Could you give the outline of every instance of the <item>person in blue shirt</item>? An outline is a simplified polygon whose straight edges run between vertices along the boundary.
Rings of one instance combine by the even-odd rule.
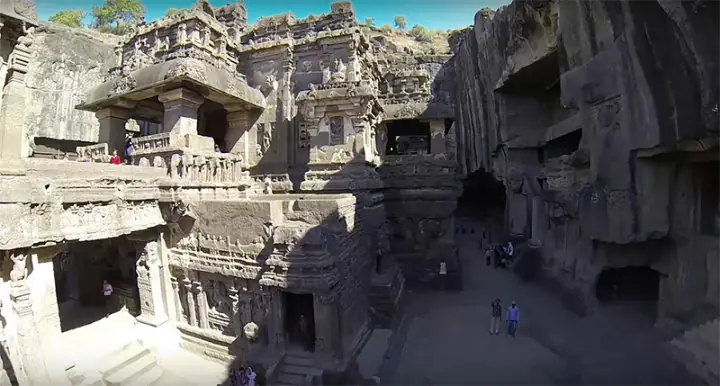
[[[516,305],[515,301],[512,301],[511,306],[507,310],[506,317],[506,321],[508,325],[508,335],[515,337],[516,329],[517,329],[517,325],[519,321],[520,310]]]

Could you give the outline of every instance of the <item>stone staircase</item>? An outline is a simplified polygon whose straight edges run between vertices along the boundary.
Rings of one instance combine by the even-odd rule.
[[[688,371],[702,378],[710,385],[716,385],[720,384],[720,357],[719,353],[720,327],[720,319],[715,319],[687,331],[683,334],[668,343],[669,352],[679,361],[684,364]]]
[[[314,367],[314,360],[311,353],[296,351],[298,352],[288,352],[282,359],[275,372],[273,385],[284,386],[291,385],[296,386],[313,384],[312,380],[317,371]]]
[[[371,316],[376,327],[381,328],[389,328],[398,309],[404,289],[405,281],[404,277],[398,268],[389,273],[382,275],[375,275],[372,279],[369,295],[369,303],[371,307]]]
[[[95,369],[82,372],[72,368],[68,370],[67,375],[72,385],[77,386],[143,386],[156,384],[164,373],[158,365],[155,355],[149,348],[143,346],[141,342],[134,340],[111,352],[100,359]]]

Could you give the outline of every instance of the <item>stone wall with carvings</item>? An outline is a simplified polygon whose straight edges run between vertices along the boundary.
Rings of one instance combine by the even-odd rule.
[[[589,4],[581,1],[516,1],[496,13],[486,9],[476,13],[474,26],[451,36],[454,55],[449,64],[454,66],[457,84],[466,85],[456,90],[456,121],[457,163],[462,176],[484,168],[505,184],[507,193],[506,222],[507,232],[521,239],[532,238],[542,243],[546,274],[566,292],[565,301],[582,313],[595,305],[594,286],[600,271],[612,265],[647,264],[667,275],[661,282],[660,319],[674,313],[695,314],[704,302],[717,309],[717,304],[669,277],[684,275],[678,266],[689,266],[711,289],[717,286],[716,268],[703,259],[690,263],[682,252],[701,232],[698,228],[679,226],[686,220],[673,212],[678,205],[697,208],[698,200],[673,196],[676,189],[700,189],[698,183],[679,177],[680,159],[704,158],[706,162],[717,164],[717,157],[710,156],[717,136],[718,37],[706,38],[701,31],[718,26],[718,5],[713,2],[605,2]],[[671,240],[672,253],[646,258],[656,239]],[[681,298],[694,304],[681,311],[675,302]],[[688,139],[698,140],[702,145],[688,146]],[[682,168],[699,169],[699,164],[688,164]]]

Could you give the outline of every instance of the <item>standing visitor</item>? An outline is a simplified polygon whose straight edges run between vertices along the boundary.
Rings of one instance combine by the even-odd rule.
[[[121,164],[121,160],[118,154],[117,150],[113,150],[112,156],[110,160],[110,163],[115,165],[119,165]]]
[[[489,333],[492,335],[494,334],[497,335],[499,334],[499,330],[500,320],[502,312],[502,308],[501,303],[499,298],[496,298],[491,304],[491,320]]]
[[[107,280],[103,280],[102,292],[103,294],[106,309],[106,313],[105,317],[107,317],[114,311],[113,309],[112,298],[113,288]]]
[[[491,266],[493,258],[493,250],[492,246],[490,246],[486,249],[485,256],[486,260],[486,264],[487,266]]]
[[[506,320],[508,327],[508,335],[515,337],[516,329],[517,329],[517,325],[519,321],[520,310],[516,305],[515,301],[512,301],[510,306],[507,311]]]
[[[253,368],[249,366],[247,369],[246,374],[246,386],[255,386],[256,373],[254,372]]]
[[[508,261],[513,261],[514,247],[511,241],[508,241],[507,247],[506,249],[506,253]]]

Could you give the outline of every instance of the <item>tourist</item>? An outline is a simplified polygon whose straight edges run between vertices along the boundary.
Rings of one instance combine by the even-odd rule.
[[[115,165],[119,165],[121,164],[121,160],[118,154],[117,150],[113,150],[113,152],[112,156],[110,160],[110,163]]]
[[[499,298],[496,298],[491,304],[491,320],[489,333],[492,335],[494,334],[497,335],[499,334],[499,330],[500,320],[502,312],[502,308],[501,303]]]
[[[505,251],[508,261],[512,261],[514,252],[514,248],[512,242],[510,241],[508,241],[508,243],[506,247],[505,246]]]
[[[133,150],[132,139],[132,135],[128,133],[127,135],[126,133],[125,153],[125,158],[128,159],[132,164],[132,156]]]
[[[517,329],[517,325],[519,321],[520,310],[516,305],[515,301],[511,301],[511,306],[507,309],[506,320],[508,327],[508,335],[515,337],[516,329]]]
[[[104,298],[106,310],[106,314],[105,317],[108,317],[113,311],[112,297],[113,289],[112,285],[106,280],[103,280],[102,291]]]
[[[486,251],[485,254],[486,261],[486,265],[489,266],[492,264],[493,256],[493,250],[492,246],[489,246]]]
[[[301,314],[299,320],[299,330],[301,339],[303,343],[304,347],[307,351],[312,351],[309,349],[311,346],[309,328],[307,320],[304,314]]]
[[[246,373],[245,372],[246,380],[245,385],[248,386],[255,386],[256,373],[254,371],[252,367],[248,366]]]

